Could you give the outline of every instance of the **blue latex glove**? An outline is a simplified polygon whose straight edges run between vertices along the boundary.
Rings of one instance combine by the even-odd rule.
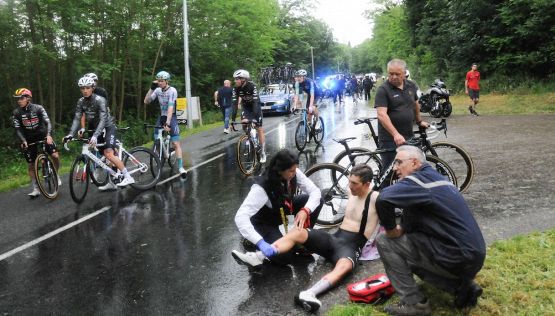
[[[266,257],[270,257],[275,255],[277,254],[277,250],[271,245],[266,242],[262,239],[256,244],[257,246],[262,252]]]

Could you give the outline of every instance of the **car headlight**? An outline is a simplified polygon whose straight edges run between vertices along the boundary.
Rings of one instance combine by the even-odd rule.
[[[276,102],[275,101],[275,105],[282,105],[286,104],[287,100],[280,100]]]

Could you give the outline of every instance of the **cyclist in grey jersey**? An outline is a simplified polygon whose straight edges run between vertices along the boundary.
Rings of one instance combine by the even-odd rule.
[[[157,99],[160,105],[161,112],[157,124],[164,127],[164,130],[170,133],[171,140],[176,154],[179,171],[184,177],[187,173],[183,166],[182,152],[180,142],[180,134],[176,114],[176,110],[177,90],[169,85],[170,75],[167,71],[161,71],[156,75],[156,79],[152,84],[150,89],[144,99],[144,103],[148,104]],[[156,138],[158,132],[158,129],[155,129],[154,134]]]

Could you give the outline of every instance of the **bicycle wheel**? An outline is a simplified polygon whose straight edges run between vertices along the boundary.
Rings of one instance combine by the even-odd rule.
[[[342,222],[345,215],[345,208],[348,200],[347,191],[349,182],[348,179],[348,171],[344,168],[336,164],[330,163],[317,164],[308,169],[305,174],[317,187],[321,189],[322,198],[324,203],[316,222],[319,226],[330,227],[337,226]]]
[[[163,153],[163,149],[161,147],[161,143],[160,139],[156,139],[152,147],[152,151],[155,155],[155,156],[159,157],[160,163],[160,169],[162,169],[164,165],[165,159],[163,154],[161,154],[160,155],[161,151]],[[152,161],[151,163],[153,163]]]
[[[350,165],[351,169],[354,165],[361,164],[366,164],[371,167],[374,174],[373,178],[376,182],[383,169],[382,161],[378,155],[369,150],[365,148],[359,147],[350,148],[351,153],[355,155],[353,158],[355,163],[352,165],[350,159],[345,150],[341,152],[334,158],[333,163],[337,164],[345,168],[346,168]]]
[[[301,152],[303,151],[307,143],[308,139],[308,128],[305,123],[304,121],[300,121],[297,126],[295,133],[295,144],[298,150]]]
[[[87,194],[89,184],[89,180],[87,168],[87,159],[83,156],[78,156],[74,161],[70,170],[70,176],[69,181],[70,193],[73,200],[77,203],[81,203],[84,199]]]
[[[454,172],[451,168],[446,162],[439,158],[435,156],[430,155],[426,155],[426,161],[438,172],[442,175],[447,178],[447,180],[454,184],[458,189],[457,183],[457,179]],[[389,184],[391,185],[398,181],[398,178],[395,172],[392,172],[389,178]]]
[[[88,162],[88,170],[91,181],[98,187],[103,186],[107,184],[109,179],[109,172],[104,169],[93,161],[89,159]]]
[[[159,159],[152,150],[144,147],[135,147],[128,152],[124,152],[123,162],[125,167],[134,179],[135,183],[129,185],[135,189],[144,190],[149,189],[156,185],[161,175],[161,163]]]
[[[318,119],[314,125],[313,131],[314,135],[313,136],[316,143],[319,144],[321,143],[324,137],[325,128],[324,127],[324,122],[322,118],[320,117],[318,117]]]
[[[49,199],[53,199],[57,197],[58,193],[58,177],[56,169],[52,161],[46,154],[42,153],[37,156],[35,160],[35,164],[34,168],[35,176],[39,189],[44,196]]]
[[[439,142],[430,144],[435,152],[435,155],[447,163],[454,172],[457,179],[458,187],[460,192],[466,191],[473,179],[475,167],[470,155],[461,147],[455,144],[447,142]],[[434,155],[432,151],[427,147],[424,153]]]
[[[248,176],[254,173],[257,167],[258,163],[258,159],[254,142],[246,135],[242,135],[239,140],[237,144],[236,158],[240,169],[242,173]]]

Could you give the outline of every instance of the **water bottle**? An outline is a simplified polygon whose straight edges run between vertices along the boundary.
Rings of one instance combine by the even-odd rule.
[[[256,142],[256,138],[257,134],[255,129],[251,129],[250,131],[250,135],[253,141]]]

